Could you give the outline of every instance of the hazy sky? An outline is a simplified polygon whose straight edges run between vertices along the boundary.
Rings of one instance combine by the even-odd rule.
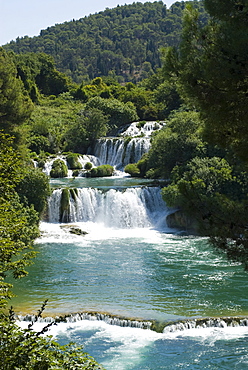
[[[50,26],[74,19],[76,20],[85,16],[91,14],[110,8],[116,7],[118,5],[131,4],[135,1],[121,0],[41,0],[0,0],[0,46],[15,39],[26,35],[31,36],[39,35],[41,29],[45,29]],[[177,0],[164,0],[164,3],[169,7]],[[148,0],[136,0],[140,2],[144,3]]]

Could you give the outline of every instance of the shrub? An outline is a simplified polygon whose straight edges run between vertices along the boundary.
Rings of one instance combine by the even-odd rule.
[[[140,171],[138,167],[137,168],[137,164],[129,164],[125,166],[124,170],[127,174],[128,173],[133,177],[140,177]]]
[[[91,170],[92,168],[92,163],[91,162],[87,162],[84,167],[85,170]]]
[[[10,370],[16,369],[31,370],[37,370],[54,369],[61,370],[65,369],[70,370],[76,369],[95,370],[104,369],[94,359],[85,352],[81,346],[77,346],[72,343],[63,346],[51,338],[51,336],[43,336],[54,323],[50,323],[44,327],[41,331],[37,332],[33,330],[33,323],[29,324],[27,329],[20,329],[15,322],[13,311],[10,311],[10,315],[0,319],[0,340],[1,344],[0,351],[0,357],[1,369]],[[41,317],[41,313],[44,308],[44,304],[42,308],[35,317],[34,322],[35,322]]]
[[[93,177],[105,177],[112,176],[114,170],[113,166],[109,165],[102,165],[95,168],[92,168],[90,172],[92,178]]]
[[[73,177],[78,177],[80,172],[81,171],[77,169],[73,171],[72,174]]]
[[[78,159],[79,155],[80,154],[74,153],[69,153],[66,158],[66,159],[68,166],[71,170],[78,169],[82,169],[82,166]]]
[[[148,155],[146,152],[142,157],[137,163],[137,168],[138,168],[140,172],[140,176],[143,177],[145,177],[148,167]]]
[[[68,171],[67,167],[64,162],[60,159],[56,159],[53,163],[52,166],[52,170],[50,172],[50,176],[53,178],[57,178],[66,177],[68,173]]]
[[[41,171],[41,170],[36,168],[28,167],[24,172],[24,176],[17,187],[17,191],[21,201],[25,204],[27,202],[29,206],[33,205],[35,210],[41,215],[41,214],[45,207],[47,202],[47,198],[50,194],[50,189],[48,176]]]
[[[60,207],[60,222],[69,222],[70,208],[70,192],[68,188],[66,188],[62,190],[61,200]]]

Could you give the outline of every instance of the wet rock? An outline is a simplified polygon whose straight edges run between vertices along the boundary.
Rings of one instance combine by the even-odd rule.
[[[66,229],[67,229],[69,233],[77,235],[81,235],[83,236],[89,234],[85,231],[84,231],[77,226],[71,225],[61,225],[61,228]]]

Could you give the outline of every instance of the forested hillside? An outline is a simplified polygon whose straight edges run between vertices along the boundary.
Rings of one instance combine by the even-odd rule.
[[[177,2],[168,9],[162,1],[157,2],[135,3],[114,8],[76,20],[53,26],[41,31],[39,36],[31,38],[27,36],[5,45],[5,50],[12,50],[16,53],[43,52],[53,56],[57,69],[65,73],[78,83],[86,82],[98,76],[118,76],[119,82],[128,81],[136,82],[147,77],[154,72],[156,68],[161,67],[161,57],[160,48],[168,46],[178,46],[182,27],[182,16],[183,10],[188,2]],[[194,6],[199,9],[201,23],[206,24],[207,15],[203,6],[203,2],[194,0]]]

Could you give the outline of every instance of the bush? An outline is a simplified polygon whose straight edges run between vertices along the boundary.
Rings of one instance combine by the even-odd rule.
[[[32,151],[38,154],[39,154],[43,151],[51,151],[51,144],[48,138],[44,136],[40,135],[35,135],[30,139],[29,148]]]
[[[90,172],[92,178],[93,177],[105,177],[112,176],[114,170],[113,166],[109,165],[102,165],[95,168],[92,168]]]
[[[81,171],[77,169],[73,171],[72,174],[73,177],[78,177],[78,176],[80,172]]]
[[[20,182],[17,188],[18,195],[20,196],[20,199],[24,204],[27,200],[28,206],[33,205],[35,210],[41,215],[41,214],[45,207],[47,200],[47,198],[50,194],[50,188],[49,183],[48,176],[39,169],[28,167],[25,171],[24,178]]]
[[[66,158],[66,159],[68,166],[71,170],[78,169],[82,169],[82,166],[78,159],[79,155],[80,154],[74,153],[69,153]]]
[[[85,170],[91,170],[92,168],[92,163],[91,162],[87,162],[84,167]]]
[[[62,189],[61,201],[60,206],[60,222],[69,222],[70,220],[70,192],[68,188],[64,188],[66,189]]]
[[[75,369],[96,370],[104,369],[94,359],[85,352],[83,352],[83,348],[72,343],[62,346],[51,338],[51,336],[43,337],[43,335],[53,323],[50,323],[43,328],[40,332],[35,332],[32,327],[34,323],[30,323],[27,329],[22,329],[17,326],[14,319],[14,315],[13,311],[10,311],[10,315],[1,318],[0,333],[0,357],[1,369],[8,370],[18,369],[27,370],[46,370],[50,369],[65,370],[63,369],[71,370]],[[34,321],[37,321],[40,316],[42,311],[39,311]]]
[[[66,177],[68,173],[68,171],[67,167],[64,162],[60,159],[58,159],[54,161],[52,165],[52,170],[50,172],[50,176],[53,178],[59,178]]]
[[[129,164],[125,166],[124,170],[127,174],[128,173],[133,177],[140,177],[140,171],[138,167],[137,168],[137,164]]]
[[[86,109],[90,109],[95,108],[103,112],[104,116],[108,116],[108,124],[111,128],[116,127],[120,127],[120,126],[137,120],[138,118],[135,106],[130,101],[126,103],[121,102],[118,100],[113,98],[109,99],[105,99],[97,96],[92,98],[88,101],[86,105]]]
[[[143,154],[142,158],[137,162],[137,168],[138,168],[140,172],[140,176],[143,177],[145,177],[148,167],[148,153],[144,153],[146,154]]]

